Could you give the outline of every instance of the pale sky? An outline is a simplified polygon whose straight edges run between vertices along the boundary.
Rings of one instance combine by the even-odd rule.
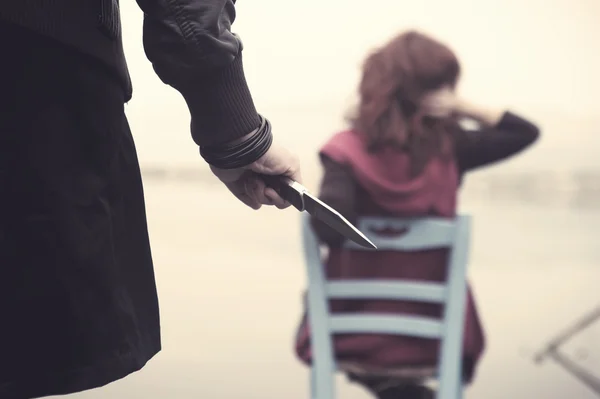
[[[460,89],[463,95],[487,105],[507,107],[531,117],[544,128],[544,140],[528,158],[533,163],[548,162],[568,147],[568,158],[576,163],[600,150],[600,117],[598,99],[600,91],[600,0],[424,0],[420,1],[386,0],[368,2],[351,0],[238,0],[237,8],[238,15],[233,31],[241,35],[245,46],[244,59],[247,78],[259,111],[272,120],[278,140],[295,148],[304,156],[313,153],[321,142],[343,125],[343,114],[353,101],[361,61],[368,51],[402,30],[414,28],[433,35],[451,46],[460,58],[464,71]],[[128,106],[128,113],[137,143],[142,163],[201,163],[189,134],[189,113],[179,94],[158,80],[144,54],[141,42],[142,14],[133,0],[121,1],[126,51],[134,85],[134,98]]]

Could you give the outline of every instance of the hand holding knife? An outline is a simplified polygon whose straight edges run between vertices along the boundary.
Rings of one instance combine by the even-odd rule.
[[[258,209],[265,203],[265,193],[260,194],[248,188],[248,184],[252,185],[251,180],[260,179],[267,186],[275,190],[279,197],[273,205],[280,207],[287,201],[301,212],[306,211],[311,215],[323,222],[347,238],[364,247],[376,249],[375,245],[338,212],[309,193],[307,189],[292,178],[299,178],[300,172],[297,158],[283,148],[272,144],[272,138],[270,124],[265,118],[261,117],[261,126],[244,140],[216,148],[200,147],[201,155],[209,164],[212,171],[241,202],[254,209]],[[253,162],[247,163],[242,159],[252,156],[251,152],[258,149],[261,155]]]

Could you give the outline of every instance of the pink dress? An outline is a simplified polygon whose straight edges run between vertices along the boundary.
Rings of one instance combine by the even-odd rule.
[[[409,176],[409,161],[406,155],[392,149],[374,154],[368,153],[360,137],[351,131],[345,131],[334,136],[321,150],[321,154],[339,164],[349,167],[358,186],[357,205],[358,216],[438,216],[451,218],[455,216],[459,176],[454,160],[432,160],[417,178]],[[335,355],[341,368],[349,372],[407,377],[431,373],[437,364],[439,341],[408,337],[372,334],[337,335],[334,340]],[[352,251],[338,247],[331,247],[326,262],[328,279],[365,279],[398,278],[428,281],[444,281],[446,273],[447,250],[433,250],[414,252],[379,251],[375,252]],[[427,316],[441,316],[442,307],[438,305],[393,301],[370,300],[335,300],[330,303],[331,312],[368,312],[413,314]],[[463,373],[466,382],[472,379],[476,365],[484,349],[484,335],[472,294],[469,288],[463,348]],[[299,327],[296,343],[296,353],[303,362],[310,364],[312,357],[310,341],[310,327],[304,314]]]

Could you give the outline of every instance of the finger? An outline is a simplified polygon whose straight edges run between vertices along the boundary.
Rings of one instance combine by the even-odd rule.
[[[300,168],[299,169],[299,166],[292,170],[288,176],[295,181],[301,184],[302,184],[303,181]]]
[[[245,178],[242,183],[243,184],[244,194],[247,197],[252,201],[258,203],[257,199],[256,201],[253,185],[254,183],[251,178]]]
[[[290,166],[287,171],[286,175],[295,181],[299,183],[302,183],[303,179],[302,180],[300,164],[298,157],[292,156],[292,159],[290,163]]]
[[[270,200],[265,195],[266,184],[263,180],[257,177],[249,177],[245,183],[246,192],[248,196],[249,196],[258,203],[263,204],[270,204]]]
[[[269,200],[270,203],[280,209],[284,209],[290,206],[291,204],[282,198],[273,188],[267,187],[265,190],[265,195]]]
[[[226,185],[232,194],[237,198],[243,203],[252,209],[257,210],[261,208],[261,203],[260,203],[246,193],[246,191],[242,184],[238,183],[234,184],[228,184]]]
[[[269,198],[265,193],[266,200],[264,204],[262,205],[266,205],[270,206],[275,205],[271,199],[272,198]]]
[[[237,196],[238,199],[246,205],[251,208],[255,210],[259,210],[262,206],[263,205],[259,203],[245,194],[243,195]]]
[[[262,206],[262,204],[258,202],[254,199],[245,194],[238,196],[238,200],[239,199],[246,205],[255,210],[259,210]]]
[[[267,188],[266,183],[261,179],[257,177],[256,179],[255,177],[255,185],[254,183],[255,190],[256,200],[261,203],[264,204],[270,204],[271,200],[267,197],[265,192]]]

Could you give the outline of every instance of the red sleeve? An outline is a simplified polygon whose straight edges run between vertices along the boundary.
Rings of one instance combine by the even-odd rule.
[[[319,197],[320,199],[335,209],[353,224],[356,220],[356,184],[350,168],[343,164],[338,163],[327,155],[321,153],[321,159],[324,169],[324,175],[321,182]],[[321,241],[331,246],[338,246],[343,243],[344,237],[328,226],[317,219],[313,218],[311,223],[316,234]]]

